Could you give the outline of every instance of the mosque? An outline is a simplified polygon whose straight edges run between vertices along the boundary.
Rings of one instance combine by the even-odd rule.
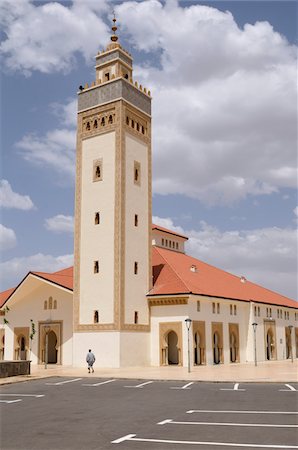
[[[96,80],[89,85],[80,86],[78,94],[74,253],[74,266],[54,273],[29,272],[18,285],[0,294],[0,360],[32,360],[32,364],[54,364],[77,367],[85,365],[85,356],[90,347],[97,356],[97,366],[104,367],[231,364],[258,361],[298,358],[298,303],[293,300],[201,261],[184,253],[188,237],[152,223],[151,92],[133,80],[132,56],[119,44],[115,19],[111,41],[105,50],[96,55]]]

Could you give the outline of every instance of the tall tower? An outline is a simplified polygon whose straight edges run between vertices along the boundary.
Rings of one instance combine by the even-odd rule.
[[[121,366],[147,364],[149,360],[149,313],[146,296],[151,286],[151,146],[151,93],[133,80],[132,56],[118,43],[116,21],[114,17],[110,45],[96,56],[96,80],[90,85],[80,86],[78,97],[77,152],[76,161],[75,233],[74,302],[74,366],[85,364],[85,356],[89,347],[94,351],[101,366],[117,367]]]

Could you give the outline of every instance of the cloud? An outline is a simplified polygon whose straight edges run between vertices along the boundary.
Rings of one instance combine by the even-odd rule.
[[[60,119],[62,123],[68,127],[76,127],[77,123],[77,99],[67,99],[69,100],[64,103],[60,103],[56,102],[51,104],[50,107],[51,107],[54,114]]]
[[[17,242],[16,236],[14,230],[7,228],[1,224],[0,225],[0,246],[2,250],[5,250],[10,249],[15,247]]]
[[[292,298],[297,299],[297,260],[296,256],[297,240],[297,231],[293,228],[283,228],[273,227],[251,230],[222,231],[201,221],[196,229],[185,230],[181,227],[174,226],[171,218],[164,218],[154,217],[153,222],[188,236],[189,240],[186,245],[186,253],[219,268],[240,276],[245,276],[248,280]]]
[[[16,257],[5,262],[0,263],[0,272],[1,290],[5,290],[18,284],[25,276],[30,271],[35,271],[54,272],[70,266],[73,264],[73,255],[65,255],[59,256],[47,255],[40,253],[26,257]]]
[[[73,216],[67,216],[60,214],[53,217],[49,218],[45,220],[45,226],[47,230],[52,231],[57,233],[61,233],[65,232],[69,233],[73,233],[74,229],[74,220]]]
[[[297,129],[296,46],[290,45],[284,37],[274,30],[268,22],[258,22],[239,28],[231,13],[200,5],[182,7],[175,1],[162,3],[156,0],[146,2],[124,2],[114,8],[130,43],[138,51],[148,52],[149,56],[144,64],[135,67],[135,73],[139,81],[153,92],[153,111],[154,123],[153,146],[154,155],[153,180],[153,192],[163,195],[179,194],[198,199],[208,205],[231,204],[251,196],[269,195],[284,188],[297,188]],[[151,55],[157,62],[153,66]],[[179,23],[179,28],[172,25]]]
[[[34,208],[34,205],[31,199],[28,195],[22,195],[17,193],[12,190],[10,183],[7,180],[3,179],[0,182],[0,206],[4,208],[12,208],[24,210],[30,210]]]
[[[13,2],[9,0],[1,0],[0,13],[2,28],[5,37],[0,46],[0,53],[6,68],[13,71],[20,71],[28,76],[35,70],[45,73],[63,72],[67,74],[75,65],[79,54],[83,56],[89,63],[97,51],[99,46],[107,43],[109,32],[108,27],[100,16],[109,11],[109,7],[106,1],[102,0],[97,2],[73,1],[69,7],[57,2],[52,2],[36,5],[28,0],[24,0]]]
[[[61,175],[74,179],[75,169],[75,152],[76,134],[75,130],[65,129],[54,129],[54,130],[47,132],[45,136],[39,136],[35,133],[27,134],[15,145],[18,147],[23,158],[30,163],[42,167],[46,166],[53,169]]]

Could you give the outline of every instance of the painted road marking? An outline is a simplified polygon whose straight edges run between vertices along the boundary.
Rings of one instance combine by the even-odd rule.
[[[115,379],[110,379],[112,380],[108,380],[106,381],[93,384],[82,384],[82,386],[98,386],[110,383],[116,381]]]
[[[162,425],[170,423],[172,424],[185,425],[202,425],[223,426],[228,426],[249,427],[262,427],[281,428],[298,428],[298,425],[276,424],[251,424],[241,423],[219,422],[195,422],[179,421],[175,421],[171,419],[166,419],[163,421],[158,423],[157,425]]]
[[[6,393],[1,393],[0,396],[9,396],[26,397],[35,397],[37,398],[44,397],[44,394],[40,394],[36,395],[32,394],[22,394]]]
[[[171,387],[171,389],[179,389],[177,390],[182,389],[191,389],[188,387],[192,385],[193,383],[194,385],[194,382],[191,382],[181,387]]]
[[[62,385],[68,383],[70,383],[82,380],[82,378],[75,378],[77,379],[68,380],[60,382],[54,383],[44,383],[47,385]]]
[[[220,442],[192,441],[182,441],[174,440],[156,439],[140,438],[136,437],[135,438],[136,434],[129,434],[123,437],[110,442],[115,444],[119,444],[126,441],[149,442],[155,443],[174,444],[193,445],[216,446],[235,447],[258,448],[279,449],[298,449],[298,446],[294,445],[285,445],[263,444],[257,444],[235,443]]]
[[[13,403],[20,402],[23,400],[19,399],[15,399],[17,400],[0,400],[0,403],[6,403],[8,404]]]
[[[294,387],[289,384],[286,384],[284,385],[290,389],[281,389],[278,391],[287,392],[292,392],[290,391],[298,392]]]
[[[189,414],[196,413],[225,413],[240,414],[278,414],[293,415],[297,415],[298,413],[298,412],[294,411],[263,411],[243,410],[189,410],[185,412]]]
[[[146,385],[153,383],[153,381],[147,381],[149,382],[145,382],[135,386],[129,385],[131,386],[125,386],[123,387],[130,388],[141,388]]]
[[[222,388],[219,390],[226,391],[245,391],[245,389],[239,389],[239,383],[235,383],[233,389],[231,388]]]

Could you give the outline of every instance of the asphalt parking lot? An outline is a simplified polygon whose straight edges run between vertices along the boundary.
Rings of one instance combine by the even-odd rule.
[[[298,384],[268,384],[208,383],[174,381],[103,379],[92,376],[83,378],[54,377],[33,381],[2,386],[0,390],[1,432],[1,450],[91,450],[95,449],[132,450],[188,450],[192,447],[209,450],[228,449],[298,449]]]

